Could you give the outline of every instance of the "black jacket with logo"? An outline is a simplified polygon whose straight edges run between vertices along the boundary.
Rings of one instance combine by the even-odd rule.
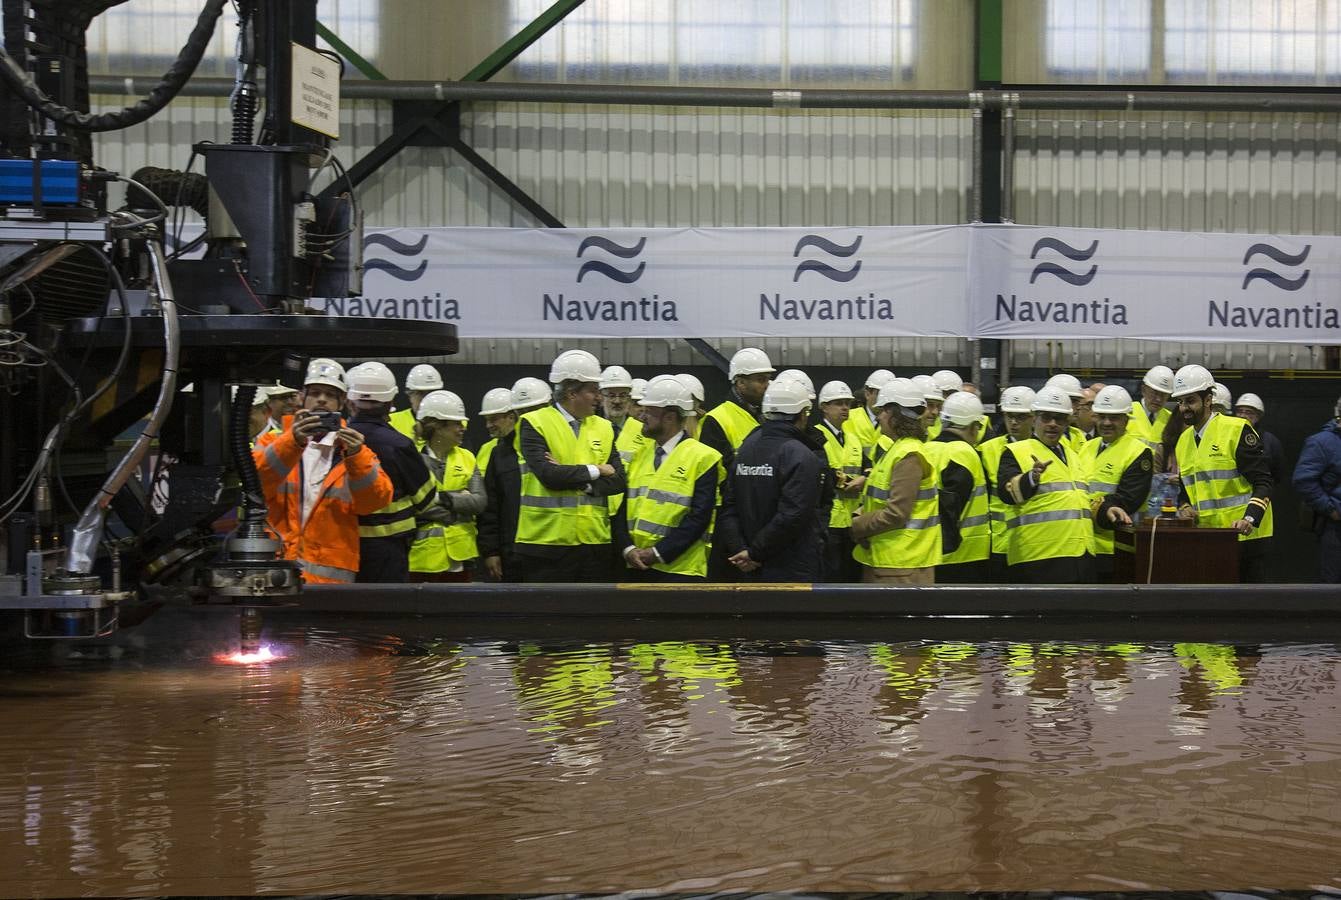
[[[827,472],[807,434],[794,427],[789,421],[767,421],[747,437],[735,455],[728,479],[730,489],[726,492],[717,532],[728,556],[747,548],[752,559],[763,566],[747,578],[751,580],[813,582],[821,579],[822,537],[826,530],[830,506],[825,503]]]

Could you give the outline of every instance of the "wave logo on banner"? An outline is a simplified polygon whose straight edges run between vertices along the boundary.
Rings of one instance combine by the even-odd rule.
[[[625,296],[613,297],[567,296],[562,290],[554,293],[544,292],[542,300],[542,320],[573,322],[680,322],[676,302],[654,293],[650,296],[633,297]],[[645,235],[628,247],[603,235],[588,235],[578,246],[575,256],[584,260],[577,271],[576,283],[580,284],[590,275],[598,275],[618,284],[629,285],[636,283],[647,269],[647,262],[639,260],[636,266],[621,265],[598,258],[586,258],[589,252],[594,255],[607,254],[619,260],[632,261],[642,254],[648,240]]]
[[[415,244],[404,243],[384,234],[370,234],[363,240],[364,266],[365,271],[373,270],[382,271],[392,277],[405,282],[417,281],[426,272],[428,263],[426,259],[420,258],[416,268],[405,267],[381,258],[366,258],[370,247],[379,246],[387,248],[392,254],[403,257],[420,257],[427,246],[428,235],[424,232]]]
[[[598,259],[585,261],[578,270],[577,283],[581,283],[588,274],[599,274],[623,284],[635,283],[642,275],[647,265],[642,260],[633,268],[626,271]],[[641,237],[633,246],[626,247],[608,238],[596,234],[584,239],[579,246],[576,256],[581,259],[590,248],[598,249],[624,260],[632,260],[641,254],[647,242],[647,237]]]
[[[1076,248],[1055,237],[1043,237],[1035,243],[1030,254],[1030,259],[1037,259],[1040,253],[1046,250],[1054,251],[1070,261],[1083,263],[1090,260],[1098,250],[1099,242],[1097,238],[1085,249]],[[1074,272],[1060,264],[1050,261],[1044,261],[1035,266],[1029,278],[1029,283],[1033,284],[1043,275],[1051,275],[1073,286],[1081,286],[1088,285],[1098,273],[1098,264],[1092,264],[1086,272]]]
[[[875,292],[857,290],[853,296],[785,296],[780,292],[760,292],[758,318],[761,323],[784,321],[892,321],[894,317],[894,301],[886,297],[877,297]],[[837,260],[851,260],[850,265],[844,268],[822,260],[804,259],[795,266],[792,275],[792,283],[797,284],[805,273],[814,273],[831,282],[846,284],[855,280],[862,269],[862,260],[852,260],[861,247],[863,236],[858,235],[847,245],[816,234],[806,234],[799,239],[793,249],[792,258],[799,258],[804,250],[815,249]]]
[[[405,284],[406,288],[398,288],[394,283],[380,289],[386,293],[397,292],[399,296],[363,296],[344,298],[326,298],[326,311],[332,315],[456,322],[461,320],[460,303],[455,297],[444,298],[441,291],[432,289],[431,283],[419,297],[403,296],[409,285],[420,280],[427,273],[428,263],[425,253],[429,239],[428,233],[421,232],[418,240],[412,243],[404,242],[383,233],[368,234],[363,240],[365,274],[381,273]],[[388,256],[402,258],[397,261],[377,257],[367,258],[369,250],[376,247],[385,248]]]
[[[798,264],[793,274],[793,283],[797,282],[805,272],[813,272],[835,282],[847,283],[853,280],[861,270],[862,262],[858,259],[849,269],[840,269],[822,261],[807,259]],[[832,256],[847,259],[855,255],[861,246],[862,236],[858,235],[850,245],[842,245],[815,234],[806,234],[798,241],[793,252],[793,258],[799,257],[803,249],[813,247]]]
[[[1259,279],[1279,289],[1292,292],[1300,290],[1308,280],[1311,270],[1307,269],[1295,278],[1290,278],[1281,273],[1267,268],[1257,267],[1246,273],[1240,289],[1246,289],[1251,282]],[[1296,267],[1302,265],[1307,259],[1311,250],[1311,244],[1305,245],[1302,251],[1293,255],[1268,243],[1256,243],[1248,248],[1243,259],[1243,265],[1248,265],[1250,260],[1259,254],[1266,257],[1280,266]]]

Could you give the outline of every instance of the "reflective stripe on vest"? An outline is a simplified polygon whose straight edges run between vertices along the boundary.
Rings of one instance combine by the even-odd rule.
[[[649,548],[677,528],[691,509],[695,485],[704,474],[715,469],[718,493],[725,476],[720,453],[697,440],[686,436],[681,438],[657,468],[653,468],[657,444],[650,440],[632,456],[627,472],[629,483],[625,509],[631,541],[637,548]],[[653,568],[663,572],[704,577],[707,572],[707,557],[712,535],[711,519],[703,534],[676,558],[653,564]]]
[[[1198,445],[1193,428],[1186,429],[1180,436],[1176,451],[1184,487],[1198,515],[1198,526],[1213,528],[1229,528],[1237,520],[1243,517],[1252,495],[1252,485],[1237,471],[1236,460],[1237,449],[1246,429],[1250,428],[1246,420],[1217,413],[1205,426]],[[1270,537],[1274,531],[1272,506],[1268,504],[1260,525],[1249,535],[1239,535],[1239,540],[1252,540]]]
[[[297,561],[304,573],[333,581],[348,583],[354,583],[357,574],[355,571],[311,562],[300,557]]]
[[[1001,457],[1010,442],[1008,435],[1003,434],[980,444],[977,449],[983,464],[984,476],[988,489],[988,501],[991,553],[1001,555],[1007,555],[1010,536],[1010,523],[1015,514],[1016,508],[1000,499],[997,490],[999,486],[998,472]]]
[[[1081,475],[1079,456],[1073,450],[1065,463],[1038,439],[1033,438],[1007,445],[1006,451],[1012,454],[1027,479],[1035,457],[1051,461],[1039,478],[1039,490],[1023,504],[1018,505],[1008,544],[1008,563],[1014,564],[1060,558],[1078,557],[1093,552],[1093,532],[1089,502]]]
[[[1080,458],[1085,475],[1089,479],[1086,486],[1091,510],[1097,512],[1106,496],[1116,490],[1122,478],[1131,465],[1147,451],[1146,443],[1129,433],[1125,434],[1100,452],[1103,443],[1101,438],[1095,438],[1086,444]],[[1115,534],[1112,529],[1093,525],[1095,555],[1111,555],[1114,551]],[[1138,520],[1145,501],[1142,497],[1142,506],[1133,513],[1133,519]]]
[[[893,467],[906,456],[914,455],[919,459],[923,473],[907,524],[903,527],[871,536],[868,540],[869,548],[858,543],[853,553],[855,559],[865,565],[880,568],[931,568],[941,561],[941,535],[939,527],[939,501],[936,486],[936,468],[930,459],[927,447],[919,439],[906,437],[895,441],[872,469],[863,498],[862,513],[876,512],[888,501]]]
[[[859,439],[844,431],[844,442],[840,443],[837,437],[823,422],[813,427],[823,436],[827,461],[830,468],[844,476],[844,480],[860,476],[862,469],[862,449]],[[830,513],[829,528],[846,528],[850,526],[853,514],[860,505],[860,497],[841,497],[836,490]]]
[[[448,525],[421,521],[415,532],[415,538],[409,554],[409,570],[414,572],[437,573],[451,570],[458,564],[478,557],[476,545],[476,525],[472,518]],[[449,493],[467,490],[477,470],[476,457],[463,447],[456,447],[441,461],[442,472],[434,484],[437,491]],[[431,473],[440,462],[425,453]]]
[[[544,486],[528,465],[521,465],[521,496],[516,543],[555,546],[572,546],[604,544],[610,541],[609,508],[605,497],[594,497],[578,489],[552,490]],[[522,417],[544,440],[552,457],[560,465],[600,465],[606,463],[614,447],[614,429],[608,420],[592,415],[583,420],[578,435],[574,436],[568,421],[556,407],[550,406],[526,414]]]

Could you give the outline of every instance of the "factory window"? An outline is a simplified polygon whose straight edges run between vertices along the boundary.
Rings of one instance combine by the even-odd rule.
[[[1100,82],[1149,78],[1151,60],[1152,0],[1047,0],[1044,49],[1048,72],[1054,77],[1083,82]]]
[[[784,0],[677,0],[653,4],[643,0],[596,0],[573,10],[557,27],[519,57],[514,68],[523,80],[595,81],[606,80],[693,83],[889,82],[910,79],[914,70],[918,0],[808,0],[804,3],[789,3]],[[549,0],[513,0],[511,27],[515,34],[549,7]]]
[[[1170,80],[1221,83],[1313,83],[1336,82],[1341,74],[1341,3],[1337,0],[1165,0],[1166,35],[1165,40],[1166,71]]]
[[[186,42],[198,18],[202,5],[201,0],[134,0],[107,10],[94,20],[86,34],[90,71],[101,73],[160,75],[165,72]],[[381,0],[341,0],[337,2],[322,2],[318,8],[318,19],[365,58],[374,62],[378,49]],[[236,16],[230,4],[219,19],[209,46],[196,71],[197,75],[216,77],[231,76],[234,71]],[[326,47],[319,38],[318,47]]]

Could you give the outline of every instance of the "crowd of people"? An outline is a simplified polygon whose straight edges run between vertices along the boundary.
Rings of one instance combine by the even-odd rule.
[[[1111,580],[1120,535],[1146,516],[1172,517],[1237,532],[1241,581],[1267,581],[1273,523],[1272,490],[1285,476],[1281,443],[1258,427],[1266,409],[1260,397],[1246,392],[1236,400],[1201,365],[1150,368],[1135,399],[1124,388],[1058,374],[1036,389],[1017,384],[1002,391],[994,424],[974,387],[950,370],[904,378],[883,369],[872,372],[857,394],[839,380],[816,387],[800,369],[777,371],[764,351],[746,347],[730,359],[728,399],[707,409],[704,386],[693,374],[664,374],[645,381],[582,350],[566,350],[553,361],[547,382],[531,377],[487,391],[478,407],[490,439],[473,452],[464,446],[467,406],[431,365],[416,366],[405,379],[409,409],[392,409],[400,385],[386,365],[370,361],[347,370],[329,358],[311,361],[302,390],[262,388],[254,409],[254,459],[263,482],[271,525],[308,582],[667,582],[734,581],[900,584],[1083,583]],[[1336,421],[1307,441],[1293,484],[1313,514],[1323,553],[1323,580],[1341,583],[1341,425]]]

